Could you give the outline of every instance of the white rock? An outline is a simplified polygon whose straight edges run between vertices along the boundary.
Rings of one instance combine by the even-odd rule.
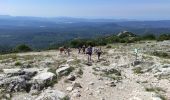
[[[3,72],[6,74],[10,74],[17,73],[22,70],[18,68],[14,68],[16,69],[3,69]]]
[[[71,87],[67,87],[66,90],[70,92],[71,91],[73,90],[73,87],[69,86]]]
[[[152,100],[163,100],[159,97],[153,97]]]
[[[37,75],[34,77],[32,78],[35,80],[41,81],[48,80],[48,79],[52,80],[52,78],[56,75],[54,73],[48,72],[43,72],[45,73],[41,73]]]
[[[65,74],[69,71],[71,67],[68,65],[62,66],[64,65],[60,66],[56,71],[56,74],[60,76],[60,75],[64,75]]]
[[[46,90],[40,94],[41,95],[34,100],[48,100],[46,99],[51,100],[60,100],[65,98],[66,97],[68,96],[66,94],[62,92],[57,90],[48,89]]]

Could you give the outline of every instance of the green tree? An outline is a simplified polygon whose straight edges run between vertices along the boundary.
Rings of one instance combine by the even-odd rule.
[[[147,34],[141,37],[143,38],[141,39],[146,40],[156,40],[156,36],[152,34]]]
[[[16,46],[17,47],[13,50],[16,52],[28,52],[33,50],[28,46],[24,44],[23,44]]]
[[[162,34],[158,37],[158,41],[169,40],[170,40],[170,34]]]

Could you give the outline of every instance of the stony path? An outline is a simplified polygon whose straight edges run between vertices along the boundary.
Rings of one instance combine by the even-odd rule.
[[[77,79],[76,82],[80,83],[82,87],[82,88],[79,89],[81,96],[79,97],[72,97],[72,100],[152,100],[154,93],[148,92],[146,92],[144,87],[141,84],[137,83],[137,81],[143,78],[145,79],[145,77],[142,77],[134,74],[132,70],[133,66],[130,66],[130,62],[131,63],[133,59],[129,59],[130,55],[132,57],[130,54],[123,56],[120,59],[116,60],[111,58],[113,57],[108,57],[108,60],[112,63],[109,65],[115,65],[120,66],[124,64],[127,65],[129,65],[124,68],[122,66],[122,74],[123,78],[120,83],[116,84],[116,87],[111,87],[106,85],[107,82],[109,82],[109,80],[100,80],[101,76],[97,75],[94,74],[95,70],[94,72],[93,67],[100,66],[102,67],[100,63],[93,62],[93,65],[91,66],[84,65],[83,68],[83,73],[82,77]],[[67,84],[64,86],[61,87],[63,87],[62,90],[66,92],[65,89],[69,86],[69,82],[68,84],[65,83],[63,82],[60,84]],[[80,59],[86,60],[86,56],[82,55],[81,55],[76,56]],[[93,60],[96,60],[96,56],[94,57],[93,55]],[[60,88],[61,86],[59,85],[56,87]],[[114,54],[110,51],[109,52],[110,54]],[[115,53],[114,55],[119,55],[119,53],[117,54]]]
[[[129,49],[122,49],[123,47],[118,46],[121,48],[112,48],[108,49],[103,47],[104,53],[102,56],[101,61],[97,62],[97,56],[95,55],[92,56],[92,65],[90,66],[87,65],[87,55],[81,54],[77,54],[77,50],[73,49],[72,53],[70,57],[64,54],[60,54],[58,50],[40,52],[20,53],[19,56],[41,56],[40,59],[35,62],[39,67],[40,68],[47,68],[47,69],[51,67],[55,68],[54,72],[58,68],[61,63],[63,65],[68,64],[71,66],[73,66],[67,62],[74,60],[72,61],[80,60],[76,66],[74,71],[70,73],[76,76],[77,79],[73,81],[66,81],[66,80],[68,76],[63,76],[53,87],[54,89],[59,90],[69,95],[71,99],[72,100],[167,100],[165,99],[159,98],[161,93],[157,93],[154,91],[149,91],[151,92],[146,91],[146,87],[162,87],[160,88],[164,90],[167,92],[163,93],[167,99],[168,100],[170,100],[170,83],[168,79],[159,79],[153,75],[158,72],[153,72],[156,70],[150,71],[145,71],[147,72],[141,74],[139,73],[134,73],[133,69],[137,67],[146,68],[144,67],[148,68],[152,67],[152,63],[160,68],[161,61],[162,59],[158,57],[150,56],[146,55],[141,52],[139,55],[139,60],[144,62],[144,64],[140,64],[135,66],[131,66],[134,61],[135,57],[134,55],[131,47],[126,47]],[[113,68],[121,72],[121,78],[120,80],[114,79],[114,80],[107,76],[102,76],[102,71],[100,71],[104,68],[105,69]],[[73,86],[76,82],[80,84],[82,88],[75,88],[70,90],[69,88]],[[80,77],[77,76],[75,71],[78,69],[82,69],[83,73]],[[102,69],[98,71],[94,68],[97,68]],[[114,86],[109,85],[113,82]],[[148,57],[148,59],[143,57],[144,56]],[[27,95],[29,94],[24,94]]]

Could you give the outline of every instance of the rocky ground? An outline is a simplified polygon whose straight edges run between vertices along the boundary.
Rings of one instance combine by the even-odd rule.
[[[52,51],[34,52],[14,54],[2,55],[0,57],[0,99],[3,100],[70,100],[135,100],[170,100],[170,41],[159,42],[151,41],[146,41],[133,44],[113,44],[108,46],[102,47],[103,53],[99,62],[95,53],[92,57],[92,61],[89,65],[87,62],[87,55],[83,54],[78,54],[78,50],[72,49],[71,56],[68,56],[64,54],[60,54],[57,50]],[[134,51],[135,47],[139,49],[137,60],[135,60],[135,55]]]

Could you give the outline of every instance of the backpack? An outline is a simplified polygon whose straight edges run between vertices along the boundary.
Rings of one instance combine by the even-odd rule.
[[[87,48],[87,53],[92,53],[92,47],[88,47],[90,48]]]

